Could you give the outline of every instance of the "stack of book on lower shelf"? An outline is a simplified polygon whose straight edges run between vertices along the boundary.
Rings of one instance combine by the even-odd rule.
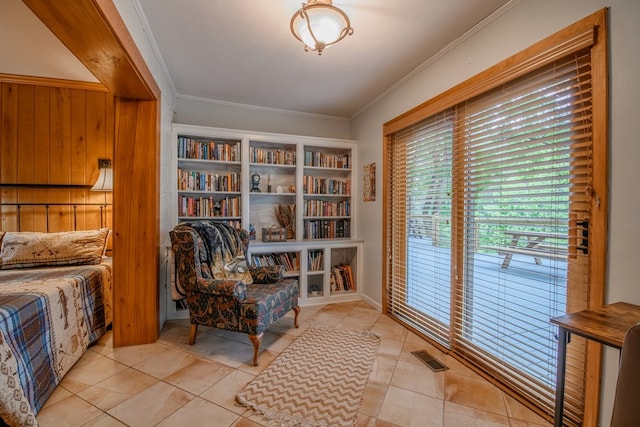
[[[331,271],[330,282],[332,291],[351,291],[355,290],[355,283],[353,278],[351,266],[347,264],[341,264],[333,267]]]
[[[315,272],[322,271],[324,268],[323,250],[310,250],[308,254],[308,271]]]
[[[295,252],[284,252],[280,253],[269,253],[252,255],[252,261],[255,266],[269,266],[280,265],[284,266],[286,272],[295,272],[299,271],[299,265],[298,254]]]

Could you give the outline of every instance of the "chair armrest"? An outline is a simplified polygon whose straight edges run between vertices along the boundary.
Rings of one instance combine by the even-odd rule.
[[[246,284],[242,281],[218,279],[206,279],[201,277],[196,280],[195,285],[190,291],[193,292],[212,295],[227,296],[237,298],[238,300],[242,300],[246,299]]]
[[[273,266],[250,266],[249,271],[252,277],[254,283],[259,284],[271,284],[281,282],[284,278],[284,266],[280,265],[275,265]]]

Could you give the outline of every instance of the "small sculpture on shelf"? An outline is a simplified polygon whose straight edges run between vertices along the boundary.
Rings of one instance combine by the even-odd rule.
[[[249,239],[251,240],[255,240],[256,238],[256,231],[253,225],[254,224],[249,224]]]
[[[259,189],[260,179],[261,179],[259,174],[257,173],[253,173],[255,174],[251,175],[251,184],[252,186],[250,190],[252,192],[261,192],[260,187]]]

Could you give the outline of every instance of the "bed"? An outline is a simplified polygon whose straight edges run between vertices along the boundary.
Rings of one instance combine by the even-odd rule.
[[[111,258],[104,256],[109,229],[103,228],[98,230],[75,231],[58,233],[0,232],[0,418],[9,425],[37,425],[36,415],[64,376],[90,345],[102,337],[112,319]]]

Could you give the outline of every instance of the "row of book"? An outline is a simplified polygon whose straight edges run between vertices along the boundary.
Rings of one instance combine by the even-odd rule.
[[[240,141],[227,142],[223,142],[178,136],[178,158],[183,159],[215,160],[222,161],[240,161]]]
[[[347,178],[343,179],[319,178],[312,176],[304,176],[303,181],[303,190],[305,194],[343,195],[347,196],[351,194],[351,186],[350,179]]]
[[[304,239],[330,238],[346,238],[350,237],[350,219],[340,219],[336,220],[304,220]]]
[[[352,272],[351,266],[347,264],[341,264],[333,267],[331,271],[330,278],[330,284],[332,292],[335,291],[351,291],[355,290],[355,284]]]
[[[292,272],[299,271],[299,261],[297,252],[282,252],[280,253],[269,253],[252,255],[252,261],[254,266],[268,266],[281,265],[285,267],[285,271]]]
[[[197,171],[178,169],[178,189],[182,191],[213,191],[236,192],[241,192],[240,173],[217,173]]]
[[[235,217],[240,216],[240,197],[235,197],[213,198],[212,196],[206,197],[194,197],[178,195],[178,216],[183,217]]]
[[[283,165],[296,165],[296,152],[292,151],[276,149],[269,149],[250,147],[249,161],[253,163]]]
[[[351,156],[348,154],[333,154],[321,152],[309,151],[305,151],[304,165],[307,166],[328,168],[351,169]]]
[[[337,201],[317,200],[304,200],[304,208],[303,215],[306,216],[324,217],[341,216],[350,216],[350,201],[348,200]]]
[[[308,250],[308,271],[320,271],[324,270],[324,250]]]

